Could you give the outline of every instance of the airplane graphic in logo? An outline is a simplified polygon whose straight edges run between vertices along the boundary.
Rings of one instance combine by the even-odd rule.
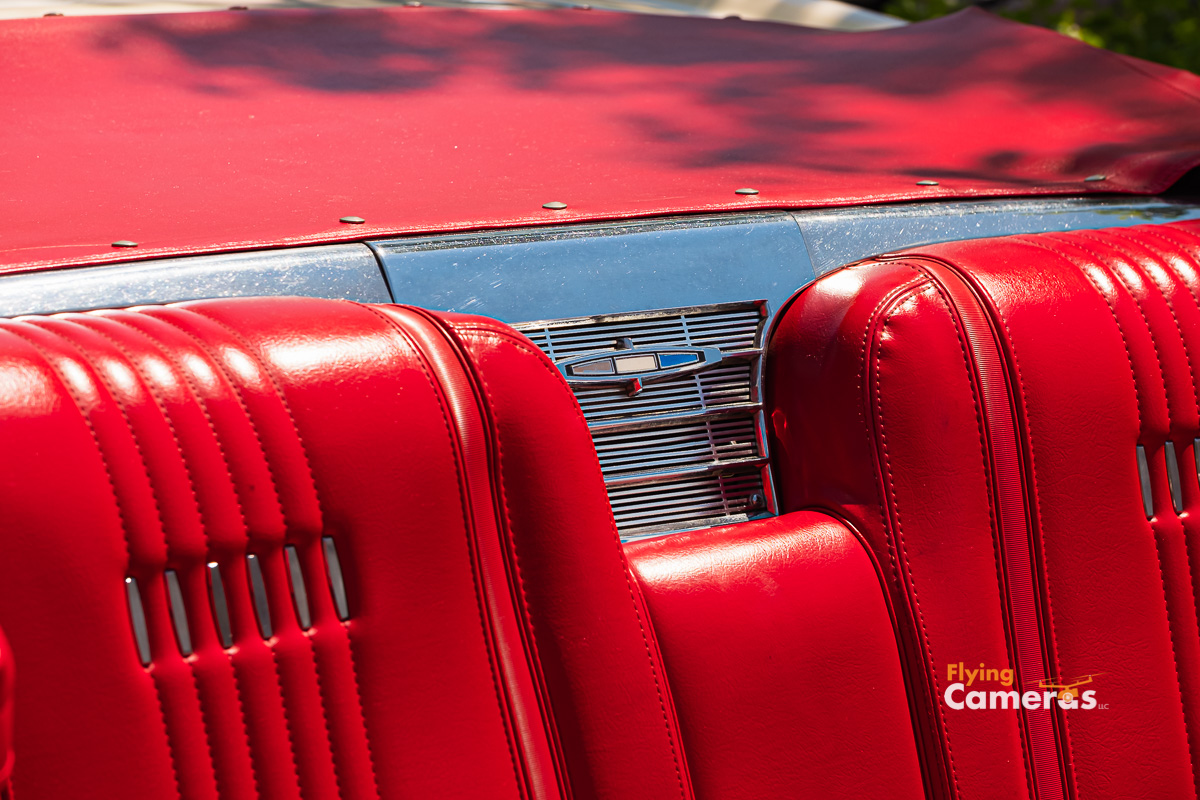
[[[1092,683],[1095,678],[1104,673],[1096,673],[1079,677],[1070,682],[1054,683],[1049,679],[1039,680],[1039,687],[1048,690],[1057,690],[1059,700],[1065,703],[1071,703],[1080,697],[1079,687]]]

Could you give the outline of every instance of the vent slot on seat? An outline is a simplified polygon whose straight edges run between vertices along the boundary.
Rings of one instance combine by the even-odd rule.
[[[766,301],[759,301],[522,323],[514,325],[560,366],[587,419],[619,530],[625,539],[732,522],[776,512],[769,473],[761,398],[761,360],[767,313]],[[582,357],[634,350],[649,364],[659,348],[658,369],[635,377],[617,374],[596,379],[597,369],[588,372],[564,367],[566,361],[578,364]],[[679,348],[717,348],[721,360],[698,369],[678,353]]]

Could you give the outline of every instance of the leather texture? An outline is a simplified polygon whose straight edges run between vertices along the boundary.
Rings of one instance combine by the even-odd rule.
[[[884,567],[901,624],[901,645],[924,735],[925,768],[935,795],[971,797],[1195,797],[1200,639],[1196,618],[1200,551],[1193,515],[1200,497],[1194,441],[1200,432],[1200,406],[1192,360],[1200,356],[1200,225],[1179,224],[1026,236],[933,246],[853,266],[823,278],[796,298],[779,323],[768,354],[767,398],[783,508],[824,504],[859,528]],[[1045,714],[1007,710],[953,710],[943,700],[951,664],[1015,670],[1022,689],[1094,676],[1089,686],[1105,709],[1057,709]],[[1181,506],[1174,508],[1165,450],[1171,442],[1177,457]],[[1147,519],[1138,467],[1138,446],[1146,453],[1152,505]]]
[[[23,669],[16,696],[14,793],[21,797],[561,798],[562,761],[509,579],[488,471],[490,427],[449,339],[427,314],[323,300],[253,299],[0,321],[0,447],[23,456],[0,463],[5,558],[0,559],[0,618]],[[211,562],[220,567],[232,622],[233,646],[221,647],[204,572]],[[123,580],[137,580],[148,626],[152,661],[143,669],[135,647]],[[261,562],[274,632],[265,639],[256,621],[245,555]],[[194,653],[184,657],[171,621],[165,571],[178,575]],[[338,619],[328,577],[322,537],[335,543],[348,594],[349,620]],[[296,549],[313,621],[301,629],[285,560],[285,545]]]
[[[835,33],[774,24],[571,10],[402,9],[296,10],[44,18],[0,22],[0,51],[6,55],[0,97],[0,149],[6,159],[0,271],[431,232],[710,211],[811,207],[955,197],[1057,195],[1162,191],[1200,160],[1200,77],[1099,50],[1062,36],[974,11],[887,31]],[[341,224],[348,214],[365,218],[365,224]],[[118,239],[138,242],[137,248],[113,248]],[[565,202],[565,211],[542,208],[551,201]]]
[[[557,369],[531,342],[505,325],[482,318],[443,314],[449,330],[467,357],[495,432],[494,473],[501,518],[522,607],[532,633],[528,646],[540,660],[558,725],[574,798],[646,799],[693,798],[689,768],[654,629],[638,587],[627,568],[605,490],[599,464],[581,411]]]
[[[14,760],[13,743],[12,737],[15,669],[14,659],[11,650],[2,630],[0,630],[0,799],[9,800],[11,784],[10,782]]]
[[[815,512],[799,512],[776,518],[631,543],[625,548],[655,623],[690,760],[697,798],[925,798],[893,622],[877,567],[855,535],[836,520]]]

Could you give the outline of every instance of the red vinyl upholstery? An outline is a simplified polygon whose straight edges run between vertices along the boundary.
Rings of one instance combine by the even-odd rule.
[[[525,339],[503,325],[482,319],[444,315],[469,356],[494,426],[501,499],[522,595],[556,715],[575,797],[631,798],[922,797],[923,791],[893,625],[875,567],[853,534],[828,517],[811,513],[628,545],[638,582],[632,579],[620,546],[586,424],[559,372]]]
[[[0,321],[0,446],[23,457],[0,461],[5,557],[0,563],[0,617],[22,671],[14,696],[9,648],[0,641],[0,752],[7,752],[8,699],[15,697],[13,789],[20,798],[586,798],[758,797],[795,795],[920,797],[920,775],[890,612],[876,567],[851,532],[827,516],[805,514],[633,547],[649,603],[625,561],[583,416],[557,370],[531,343],[502,324],[477,318],[314,299],[277,298],[215,301]],[[146,664],[136,634],[139,612],[146,616]],[[218,599],[227,602],[230,640],[225,642]],[[677,687],[687,712],[681,725],[672,693]]]
[[[10,800],[11,776],[14,758],[12,736],[15,664],[9,645],[1,629],[0,632],[0,799]]]
[[[528,645],[539,656],[554,708],[574,798],[692,799],[692,786],[654,630],[638,588],[626,566],[595,453],[582,413],[557,369],[527,339],[506,326],[490,320],[447,314],[445,318],[463,349],[484,397],[495,436],[496,490],[520,599],[533,633]]]
[[[859,528],[885,568],[924,735],[925,760],[935,794],[965,797],[1195,797],[1200,724],[1200,633],[1197,622],[1200,532],[1194,517],[1200,498],[1194,441],[1200,433],[1200,403],[1194,366],[1200,355],[1200,225],[1180,224],[982,240],[930,247],[846,268],[815,283],[782,315],[768,355],[767,397],[783,507],[827,506]],[[1021,689],[1091,678],[1100,709],[955,710],[942,698],[959,664],[1014,670]],[[1148,510],[1139,476],[1139,448],[1145,456]]]
[[[547,798],[560,796],[561,765],[537,664],[525,656],[523,615],[514,604],[488,476],[489,428],[449,337],[435,319],[416,311],[319,300],[276,299],[223,301],[0,321],[0,471],[4,558],[0,560],[0,617],[22,669],[17,687],[14,790],[20,798],[359,798],[376,797]],[[151,661],[143,669],[133,635],[123,581],[136,579],[148,624]],[[222,647],[205,576],[210,562],[220,568],[232,624],[233,646]],[[185,657],[172,623],[165,574],[178,576],[194,653]],[[256,622],[246,554],[261,562],[273,631],[266,637]],[[327,572],[326,536],[335,544],[348,596],[348,619],[340,620]],[[311,611],[311,628],[302,630],[284,547],[294,546]]]
[[[625,548],[644,591],[657,631],[678,712],[697,798],[920,798],[925,797],[892,619],[875,563],[852,533],[834,519],[809,511],[776,518],[631,543]]]

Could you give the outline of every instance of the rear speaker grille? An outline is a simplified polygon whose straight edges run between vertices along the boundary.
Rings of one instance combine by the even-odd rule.
[[[630,382],[600,385],[576,381],[572,387],[590,427],[618,527],[625,538],[735,521],[774,511],[763,429],[759,380],[766,310],[765,301],[525,323],[515,325],[555,362],[596,354],[619,353],[630,348],[718,348],[722,360],[702,371],[635,386]]]

